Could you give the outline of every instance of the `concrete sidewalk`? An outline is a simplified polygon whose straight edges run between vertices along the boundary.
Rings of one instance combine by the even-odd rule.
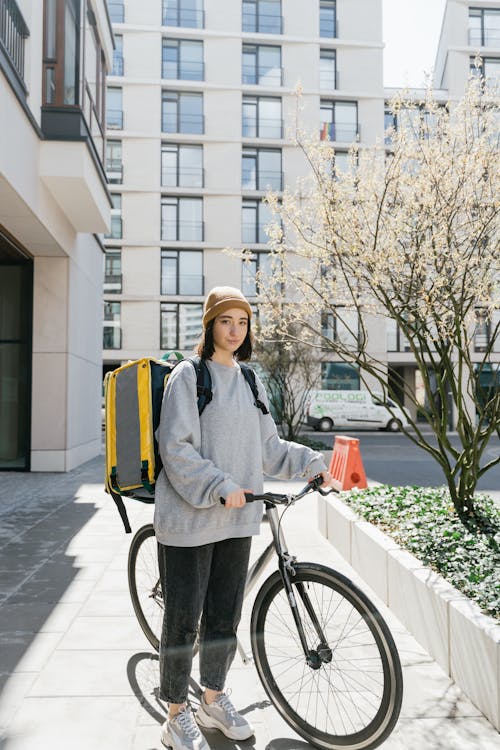
[[[126,568],[130,535],[125,535],[113,501],[102,491],[103,461],[100,457],[67,474],[30,474],[0,473],[0,747],[9,750],[145,750],[160,749],[159,730],[166,709],[157,698],[158,660],[138,627],[129,598]],[[403,662],[405,691],[401,718],[391,737],[382,745],[387,750],[499,750],[500,740],[498,733],[367,588],[317,531],[315,500],[306,498],[287,514],[284,526],[289,548],[300,559],[321,562],[338,569],[357,581],[377,604],[391,627]],[[298,750],[309,747],[283,722],[266,697],[252,665],[244,666],[237,655],[229,679],[234,701],[256,727],[256,738],[235,746],[260,750]],[[132,501],[127,504],[133,529],[151,520],[152,508]],[[205,733],[213,750],[228,750],[236,745],[215,732]],[[240,635],[249,653],[249,600],[245,605]],[[266,530],[254,543],[255,556],[267,541]],[[272,483],[273,488],[298,487],[303,483]]]

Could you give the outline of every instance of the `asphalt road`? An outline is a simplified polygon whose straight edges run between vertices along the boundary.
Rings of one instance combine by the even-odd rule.
[[[437,486],[444,484],[444,476],[438,463],[426,452],[411,442],[411,440],[401,433],[388,433],[381,431],[353,431],[343,430],[336,433],[320,433],[305,427],[303,432],[309,438],[323,441],[327,447],[332,447],[335,434],[343,434],[360,439],[360,448],[367,477],[382,483],[398,485]],[[500,491],[500,464],[497,464],[479,480],[478,489]],[[492,437],[483,456],[482,466],[500,454],[500,440],[496,437]],[[452,433],[449,438],[452,444],[459,447],[458,437]]]

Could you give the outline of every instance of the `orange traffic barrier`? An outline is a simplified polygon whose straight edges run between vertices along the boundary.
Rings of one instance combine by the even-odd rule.
[[[355,487],[361,489],[368,487],[359,446],[359,439],[342,436],[336,436],[335,438],[329,471],[333,477],[336,490],[349,490]]]

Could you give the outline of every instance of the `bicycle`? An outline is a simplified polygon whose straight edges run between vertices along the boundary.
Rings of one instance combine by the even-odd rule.
[[[278,569],[265,580],[256,596],[252,611],[250,628],[252,653],[259,677],[270,700],[286,722],[304,739],[322,750],[368,750],[381,744],[393,730],[400,712],[403,690],[402,670],[398,653],[389,628],[372,602],[350,579],[334,570],[318,564],[298,561],[287,550],[277,506],[284,505],[286,509],[315,489],[324,495],[331,493],[320,488],[322,478],[318,475],[294,496],[268,492],[260,495],[247,495],[247,502],[263,500],[273,539],[248,571],[245,593],[246,597],[275,552],[278,558]],[[157,549],[152,524],[139,528],[132,541],[128,564],[129,587],[135,612],[142,630],[153,647],[158,650],[163,614],[163,601],[157,566]],[[249,660],[239,642],[238,649],[245,662]]]

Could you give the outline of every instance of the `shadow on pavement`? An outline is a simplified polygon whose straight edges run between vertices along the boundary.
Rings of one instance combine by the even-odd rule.
[[[23,661],[22,669],[30,671],[30,665],[40,660],[44,648],[49,648],[50,634],[63,632],[65,626],[61,623],[62,611],[55,611],[61,601],[69,603],[68,590],[77,577],[80,569],[75,563],[75,557],[66,552],[71,539],[85,526],[98,510],[94,502],[74,502],[81,484],[94,482],[101,456],[68,473],[36,473],[0,472],[0,649],[2,653],[2,662],[0,670],[0,691],[4,688],[12,675]],[[42,638],[34,644],[35,639],[41,634]],[[46,624],[51,617],[51,625]]]

